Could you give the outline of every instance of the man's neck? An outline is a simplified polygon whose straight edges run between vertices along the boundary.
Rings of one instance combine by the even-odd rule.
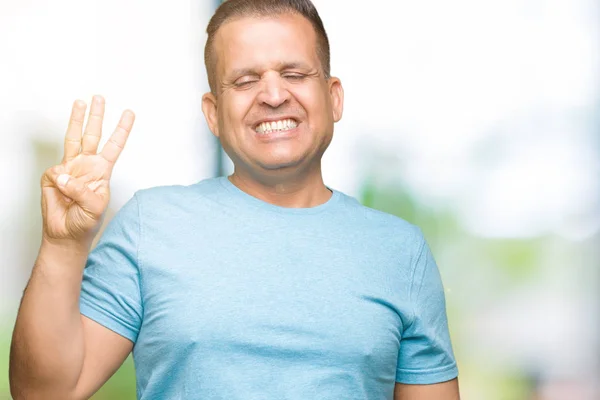
[[[233,175],[228,177],[231,183],[248,194],[261,200],[274,205],[290,208],[308,208],[317,206],[325,203],[331,198],[332,193],[325,185],[320,172],[300,178],[281,180],[260,180],[236,170]]]

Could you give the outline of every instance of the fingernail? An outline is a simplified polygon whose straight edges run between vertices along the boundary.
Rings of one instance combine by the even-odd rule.
[[[66,174],[61,174],[57,179],[57,184],[60,186],[64,187],[67,183],[70,177]]]

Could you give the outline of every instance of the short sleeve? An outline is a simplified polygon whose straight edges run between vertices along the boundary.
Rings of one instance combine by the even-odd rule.
[[[124,205],[108,224],[97,245],[91,252],[88,258],[84,272],[80,300],[80,313],[130,340],[135,343],[138,335],[142,320],[142,305],[140,287],[140,275],[138,261],[138,249],[140,238],[140,223],[137,197],[135,195],[129,202]]]
[[[444,290],[439,271],[430,249],[423,238],[414,268],[414,273],[410,296],[413,307],[413,317],[409,322],[402,333],[396,375],[396,382],[408,384],[430,384],[444,382],[458,377],[458,371],[449,334]]]

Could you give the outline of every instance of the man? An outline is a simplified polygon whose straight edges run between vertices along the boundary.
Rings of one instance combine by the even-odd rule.
[[[235,164],[233,176],[205,180],[195,185],[154,188],[138,192],[110,223],[96,248],[87,256],[109,198],[109,178],[133,124],[134,114],[126,110],[106,146],[98,153],[104,107],[103,99],[95,96],[83,135],[84,104],[76,101],[66,136],[64,161],[44,174],[42,181],[43,242],[16,321],[11,354],[11,388],[14,398],[85,399],[92,395],[117,369],[133,349],[139,399],[458,399],[457,370],[448,333],[443,288],[434,259],[419,229],[398,218],[361,206],[356,200],[324,185],[320,161],[332,138],[334,123],[342,118],[343,92],[340,80],[330,76],[328,40],[319,15],[309,0],[230,0],[223,4],[210,22],[205,56],[211,91],[203,97],[203,110],[210,128]]]

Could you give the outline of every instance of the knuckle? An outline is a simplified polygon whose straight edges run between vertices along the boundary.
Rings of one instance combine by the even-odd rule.
[[[50,183],[55,182],[55,181],[57,177],[62,171],[62,167],[60,165],[56,165],[46,169],[42,175],[40,181],[42,185],[45,183]]]
[[[75,125],[82,126],[84,121],[84,119],[78,116],[77,116],[70,118],[70,124]]]
[[[118,148],[122,150],[123,149],[123,145],[116,140],[117,139],[112,138],[108,140],[110,141],[109,142]]]
[[[60,171],[59,166],[55,165],[47,169],[46,170],[44,173],[45,176],[51,177],[57,175]]]
[[[115,132],[122,136],[124,135],[128,135],[130,130],[129,131],[128,127],[122,124],[119,124],[115,130]]]

